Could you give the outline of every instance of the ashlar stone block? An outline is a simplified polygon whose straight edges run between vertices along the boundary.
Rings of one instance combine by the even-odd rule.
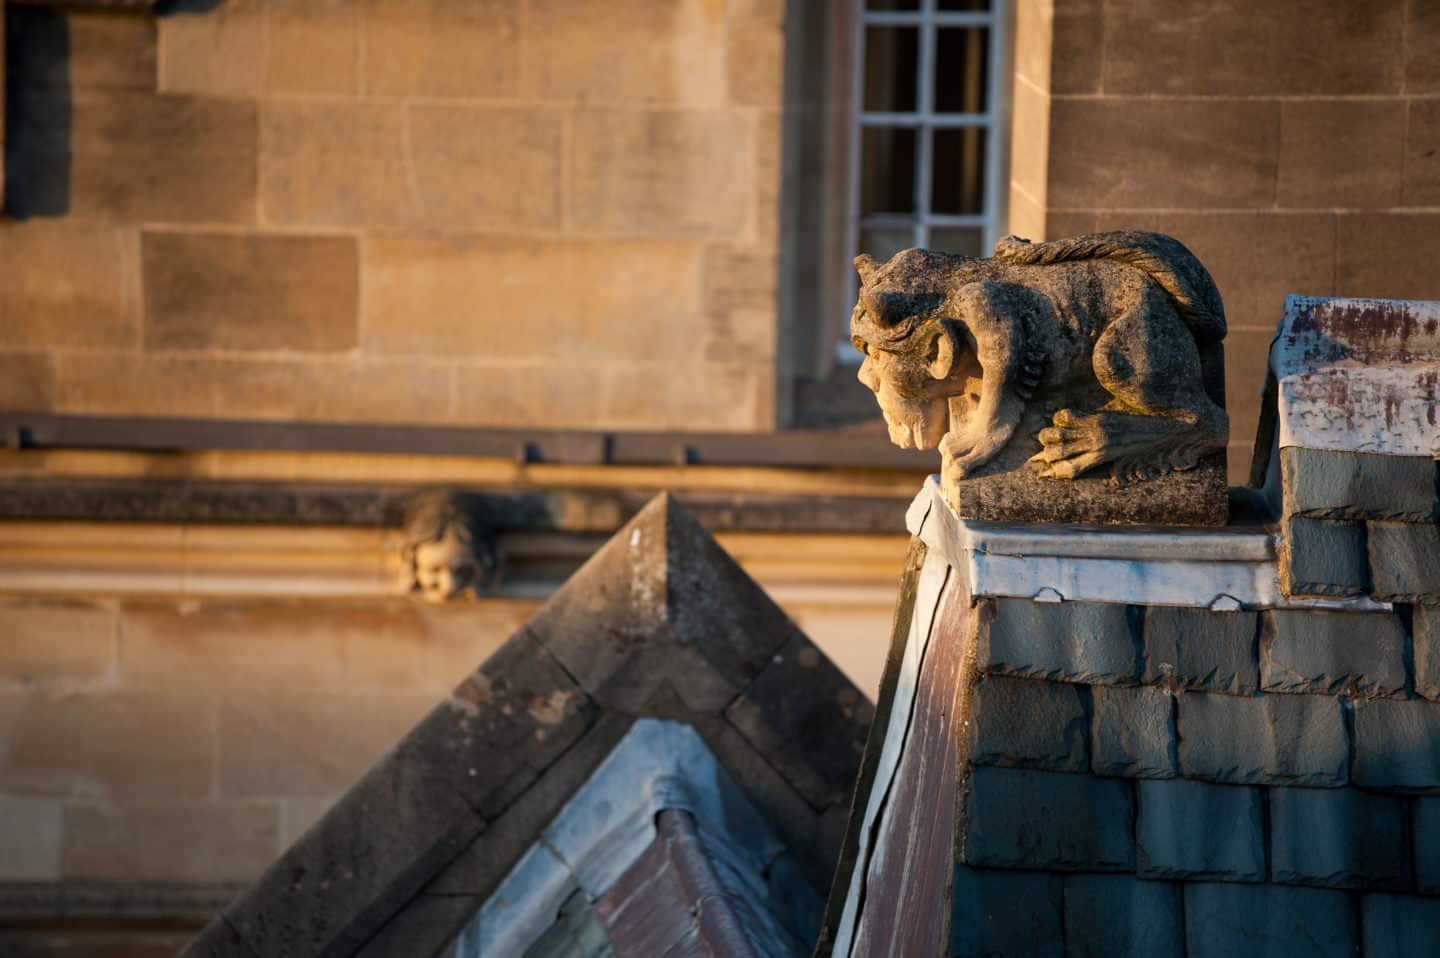
[[[1367,787],[1398,790],[1440,790],[1440,704],[1422,700],[1397,701],[1379,700],[1360,700],[1355,703],[1354,723],[1355,735],[1354,779],[1356,784]]]
[[[1277,610],[1264,613],[1261,643],[1261,681],[1266,690],[1307,693],[1332,693],[1347,692],[1364,696],[1395,696],[1403,693],[1405,682],[1405,630],[1394,613],[1347,613],[1312,610]]]
[[[969,868],[960,864],[955,870],[951,898],[950,955],[998,955],[1021,954],[1059,958],[1064,954],[1062,915],[1064,896],[1062,880],[1054,875]]]
[[[1412,812],[1413,842],[1417,883],[1421,892],[1428,894],[1440,894],[1440,798],[1420,798],[1413,801]]]
[[[971,715],[971,760],[977,764],[1048,769],[1055,771],[1085,771],[1088,767],[1088,726],[1085,707],[1079,688],[1073,685],[999,676],[981,678],[975,689]]]
[[[1280,560],[1282,584],[1289,594],[1347,596],[1363,594],[1369,590],[1370,574],[1366,551],[1366,532],[1364,522],[1291,517],[1283,523],[1284,540]]]
[[[1409,810],[1405,799],[1362,791],[1354,788],[1334,789],[1273,788],[1270,792],[1271,875],[1275,881],[1291,884],[1309,884],[1335,887],[1404,890],[1409,886],[1411,872],[1407,821]]]
[[[1362,899],[1361,922],[1363,930],[1363,954],[1368,958],[1412,958],[1432,952],[1440,938],[1440,899],[1385,895],[1367,895]]]
[[[1176,774],[1176,734],[1174,716],[1175,706],[1173,693],[1153,687],[1120,688],[1097,686],[1091,689],[1093,707],[1091,767],[1095,774],[1139,778],[1167,778]]]
[[[1373,593],[1378,599],[1440,604],[1440,519],[1428,522],[1407,522],[1373,521],[1368,523],[1369,558],[1373,583]]]
[[[1295,784],[1315,786],[1337,786],[1347,783],[1349,746],[1339,699],[1325,696],[1268,694],[1246,697],[1189,693],[1180,697],[1178,717],[1180,736],[1178,752],[1182,775],[1215,781],[1242,784]]]
[[[1138,672],[1138,648],[1126,606],[1084,602],[1040,603],[1022,599],[996,598],[993,618],[981,627],[979,645],[980,665],[988,671],[1075,682],[1112,682],[1132,680]]]
[[[1431,700],[1440,701],[1440,609],[1433,606],[1415,606],[1412,611],[1412,634],[1416,692]]]
[[[1286,514],[1335,519],[1348,518],[1402,519],[1408,521],[1428,521],[1436,506],[1436,464],[1432,458],[1287,447],[1280,450],[1283,501]]]
[[[984,767],[974,768],[967,783],[961,860],[969,865],[1068,871],[1129,871],[1134,865],[1134,843],[1131,830],[1133,799],[1131,783],[1063,773]]]
[[[1220,785],[1178,779],[1166,781],[1145,781],[1138,784],[1137,871],[1144,878],[1197,880],[1260,881],[1265,879],[1265,857],[1262,827],[1262,796],[1259,787]]]
[[[1257,614],[1249,612],[1212,612],[1204,609],[1150,607],[1145,610],[1144,637],[1145,658],[1144,681],[1235,694],[1252,692],[1258,687],[1258,667],[1256,650]]]

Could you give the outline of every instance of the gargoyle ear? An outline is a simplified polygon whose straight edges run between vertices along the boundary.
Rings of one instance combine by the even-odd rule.
[[[863,284],[869,285],[875,272],[880,267],[880,263],[868,254],[859,254],[853,262]]]
[[[957,334],[948,321],[938,321],[929,333],[930,339],[927,349],[928,370],[933,379],[943,380],[949,377],[955,366],[959,344]]]

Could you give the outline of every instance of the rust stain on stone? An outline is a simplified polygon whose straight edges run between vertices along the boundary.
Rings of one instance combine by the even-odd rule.
[[[563,721],[571,712],[571,704],[577,696],[573,691],[555,690],[545,697],[535,697],[529,704],[527,711],[535,720],[545,725],[556,725]]]

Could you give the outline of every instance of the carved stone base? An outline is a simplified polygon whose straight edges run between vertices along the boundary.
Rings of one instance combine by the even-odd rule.
[[[1223,452],[1204,460],[1195,469],[1169,473],[1154,479],[1116,485],[1104,474],[1070,480],[1044,479],[1025,466],[1012,470],[944,484],[944,499],[958,517],[980,521],[1094,524],[1174,525],[1218,527],[1228,524],[1227,469]]]

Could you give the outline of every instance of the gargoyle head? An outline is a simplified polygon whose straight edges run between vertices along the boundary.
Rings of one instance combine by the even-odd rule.
[[[965,326],[947,309],[949,278],[958,278],[970,258],[914,249],[902,251],[883,266],[866,254],[854,260],[861,279],[859,298],[851,317],[852,344],[865,356],[857,376],[875,394],[887,424],[891,441],[902,448],[935,448],[950,428],[949,399],[965,392],[971,380],[980,376],[973,340]]]
[[[410,591],[427,601],[437,603],[458,598],[474,597],[495,587],[501,574],[502,554],[493,534],[479,520],[470,498],[462,494],[447,491],[419,496],[409,504],[405,532],[404,558]]]

